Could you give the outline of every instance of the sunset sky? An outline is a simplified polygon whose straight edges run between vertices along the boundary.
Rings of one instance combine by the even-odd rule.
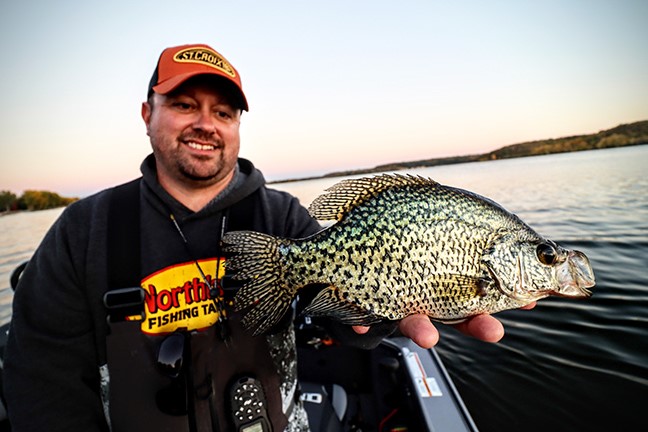
[[[66,196],[84,196],[138,176],[140,162],[151,150],[139,112],[152,71],[162,48],[188,43],[208,43],[238,68],[251,110],[242,117],[242,151],[271,181],[406,160],[480,153],[517,142],[598,132],[625,123],[648,119],[648,0],[440,1],[329,0],[324,2],[290,1],[98,1],[4,0],[0,9],[0,93],[3,97],[0,121],[0,189],[19,194],[28,189],[52,190]]]

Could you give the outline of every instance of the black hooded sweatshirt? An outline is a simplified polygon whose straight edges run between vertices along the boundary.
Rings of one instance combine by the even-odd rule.
[[[200,211],[193,212],[171,197],[157,182],[154,159],[151,154],[142,164],[143,177],[140,186],[141,285],[146,292],[144,320],[107,324],[103,296],[108,288],[107,247],[107,219],[111,190],[105,190],[70,205],[50,229],[23,273],[14,297],[12,322],[5,359],[4,389],[11,424],[15,432],[43,430],[52,431],[144,431],[231,431],[228,388],[233,377],[252,376],[262,382],[275,430],[306,430],[302,408],[295,402],[296,376],[294,333],[291,321],[272,335],[254,338],[239,327],[237,315],[229,310],[228,326],[232,336],[226,345],[214,323],[218,313],[204,286],[205,279],[214,280],[221,261],[219,241],[222,229],[236,226],[236,221],[227,221],[228,212],[246,199],[249,213],[245,229],[300,239],[321,229],[292,195],[266,188],[262,174],[248,161],[240,159],[236,175],[228,188]],[[159,399],[166,389],[177,384],[177,380],[163,374],[156,365],[159,348],[165,338],[174,331],[182,331],[190,340],[187,366],[191,371],[193,396],[189,404],[194,415],[172,415],[161,411]],[[103,353],[107,349],[107,367]]]

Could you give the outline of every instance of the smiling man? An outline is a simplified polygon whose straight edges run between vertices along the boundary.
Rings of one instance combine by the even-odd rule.
[[[5,394],[13,431],[175,431],[308,431],[307,418],[297,396],[295,336],[291,312],[265,335],[255,337],[241,327],[239,313],[232,308],[232,290],[222,284],[225,267],[220,238],[228,230],[254,230],[277,236],[302,238],[321,229],[292,195],[267,188],[262,174],[249,161],[239,158],[241,114],[249,109],[238,72],[224,57],[207,45],[197,44],[164,49],[155,68],[141,112],[153,151],[141,165],[142,177],[71,204],[49,231],[27,267],[16,290],[5,365]],[[439,335],[426,316],[409,316],[400,322],[401,331],[424,347],[435,344]],[[352,328],[330,323],[350,343],[374,347],[392,329]],[[464,324],[463,330],[485,340],[497,341],[502,335],[501,323],[488,316],[479,316]],[[261,407],[252,417],[241,418],[240,412],[249,402]]]
[[[242,91],[240,77],[234,68],[219,54],[207,47],[191,46],[173,50],[166,50],[162,55],[151,81],[148,100],[142,106],[142,117],[146,125],[157,164],[158,181],[172,196],[197,212],[228,185],[235,173],[240,146],[240,126],[241,112],[248,109],[247,101]]]

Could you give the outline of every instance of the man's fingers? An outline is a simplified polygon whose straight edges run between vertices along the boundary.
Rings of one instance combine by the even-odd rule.
[[[490,315],[485,314],[481,315],[478,315],[458,324],[454,325],[458,330],[465,334],[476,338],[486,342],[497,342],[501,340],[504,335],[504,328],[500,321]]]
[[[439,339],[439,334],[437,330],[426,315],[411,315],[401,320],[399,325],[399,329],[404,336],[408,337],[421,347],[427,349],[436,345]]]
[[[400,321],[399,326],[400,331],[403,335],[412,339],[415,343],[423,348],[430,348],[436,345],[439,340],[439,335],[438,331],[427,316],[422,314],[416,314],[408,316]],[[463,322],[453,325],[456,329],[465,334],[484,341],[493,343],[498,342],[502,339],[505,333],[502,323],[497,319],[487,314],[482,314],[470,318]],[[363,326],[353,326],[353,330],[359,334],[364,334],[368,332],[371,327]],[[533,309],[536,305],[536,301],[520,308],[526,310]]]
[[[370,329],[370,327],[368,326],[352,326],[352,328],[356,333],[361,334],[366,334]]]

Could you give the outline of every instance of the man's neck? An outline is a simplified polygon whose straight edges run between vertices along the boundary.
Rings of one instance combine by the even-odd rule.
[[[202,187],[185,183],[181,183],[165,177],[158,174],[158,180],[163,188],[174,198],[192,211],[197,212],[203,208],[223,191],[227,187],[234,177],[235,171],[233,169],[225,178],[214,184]]]

